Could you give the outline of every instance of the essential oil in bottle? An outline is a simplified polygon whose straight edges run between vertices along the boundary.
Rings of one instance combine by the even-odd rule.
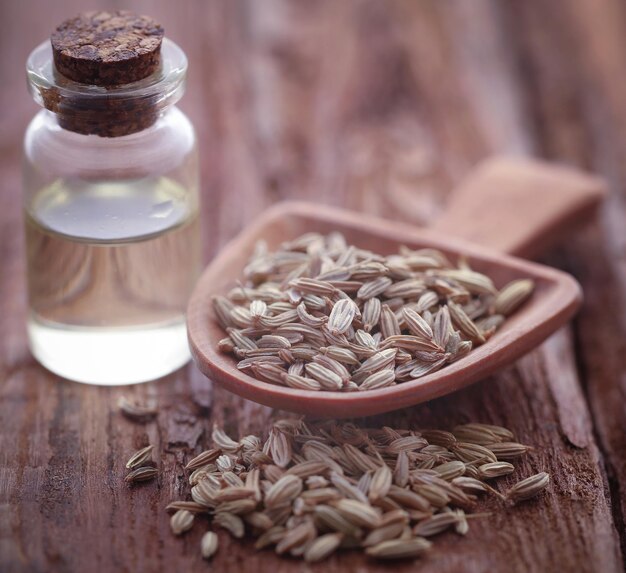
[[[199,222],[197,151],[194,130],[185,115],[174,106],[183,93],[187,58],[174,43],[162,39],[162,28],[149,18],[121,11],[88,13],[65,22],[53,33],[52,42],[40,45],[28,60],[29,85],[36,101],[45,107],[31,122],[25,140],[24,214],[25,218],[29,306],[28,333],[33,355],[49,370],[75,381],[106,385],[134,383],[158,378],[185,364],[189,358],[184,315],[188,298],[201,268]],[[104,65],[102,58],[116,41],[126,47]],[[80,52],[80,38],[89,37],[96,53]]]

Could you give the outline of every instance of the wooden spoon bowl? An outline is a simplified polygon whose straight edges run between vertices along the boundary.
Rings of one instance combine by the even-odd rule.
[[[575,280],[563,272],[470,243],[440,231],[422,229],[361,214],[313,204],[289,202],[279,205],[269,210],[224,248],[204,272],[192,296],[188,310],[188,334],[192,354],[197,365],[204,374],[238,395],[269,406],[315,416],[340,418],[371,415],[399,409],[451,393],[491,374],[534,348],[571,318],[581,303],[581,289]],[[298,390],[260,381],[238,370],[236,358],[217,351],[217,342],[226,335],[213,316],[211,297],[225,293],[235,285],[258,240],[263,239],[271,249],[306,232],[326,233],[340,231],[351,244],[383,254],[397,253],[402,244],[414,249],[427,247],[441,250],[454,261],[461,255],[466,256],[474,269],[490,276],[498,288],[518,278],[532,278],[537,286],[531,299],[503,324],[501,329],[483,345],[474,349],[465,357],[434,373],[415,380],[376,390],[348,393]],[[507,249],[513,251],[521,247],[528,253],[545,243],[547,237],[553,237],[557,227],[569,226],[600,199],[602,192],[597,180],[575,173],[579,184],[585,178],[585,197],[574,200],[570,184],[561,186],[560,192],[568,188],[568,201],[561,204],[551,223],[539,231],[531,222],[533,241],[529,240],[529,233],[518,233],[519,241]],[[485,169],[459,192],[460,199],[478,183],[481,197],[496,183],[502,165],[501,161]]]

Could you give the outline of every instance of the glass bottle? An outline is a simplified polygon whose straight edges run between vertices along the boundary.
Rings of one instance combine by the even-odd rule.
[[[161,67],[152,75],[130,84],[107,88],[73,82],[56,71],[49,41],[34,49],[27,62],[28,86],[36,102],[42,106],[26,130],[24,149],[24,194],[29,306],[28,333],[31,350],[38,361],[51,371],[74,381],[104,385],[137,383],[158,378],[182,366],[189,359],[184,316],[187,300],[200,270],[201,258],[199,229],[198,162],[195,132],[189,120],[175,105],[183,94],[187,67],[186,55],[176,44],[164,38],[161,49]]]

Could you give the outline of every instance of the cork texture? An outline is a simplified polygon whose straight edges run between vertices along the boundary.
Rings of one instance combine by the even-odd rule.
[[[86,12],[65,21],[57,27],[51,36],[54,61],[57,71],[66,77],[77,82],[100,86],[112,86],[126,84],[140,80],[152,74],[160,65],[160,50],[164,32],[163,28],[151,18],[126,11],[120,10],[111,12],[105,11]]]

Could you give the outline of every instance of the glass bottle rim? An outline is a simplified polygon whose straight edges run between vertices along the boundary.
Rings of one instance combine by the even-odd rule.
[[[56,113],[69,113],[110,107],[111,103],[135,105],[139,104],[155,112],[176,103],[183,96],[188,62],[185,54],[181,48],[171,40],[164,38],[161,49],[161,64],[158,70],[149,76],[139,81],[118,86],[103,87],[76,82],[60,74],[54,66],[52,48],[49,40],[42,43],[33,50],[27,59],[26,70],[29,91],[36,103]]]

